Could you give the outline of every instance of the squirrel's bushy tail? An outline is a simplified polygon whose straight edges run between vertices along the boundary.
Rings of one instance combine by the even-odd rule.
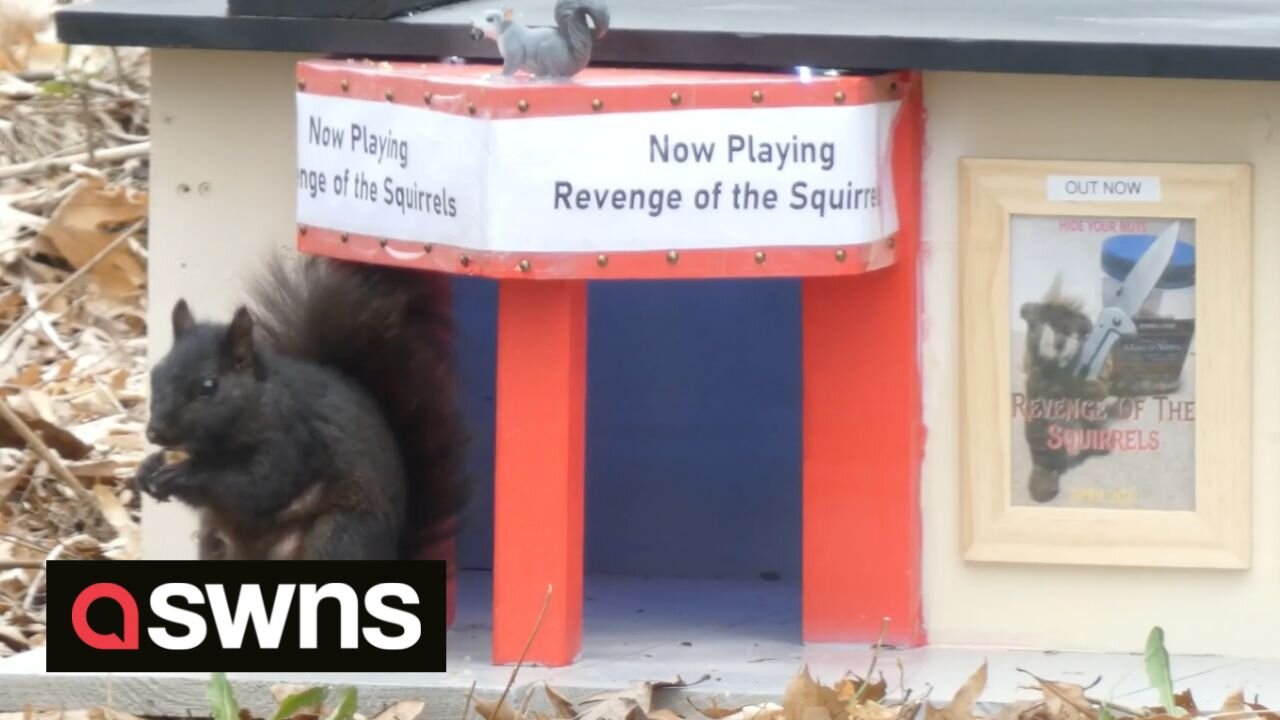
[[[453,535],[468,495],[462,469],[465,435],[454,393],[452,328],[447,278],[418,271],[310,257],[286,264],[277,254],[250,290],[256,324],[277,352],[333,368],[365,388],[378,403],[396,437],[408,483],[408,506],[404,557],[416,557],[425,548]]]
[[[569,42],[571,52],[579,67],[584,67],[589,62],[594,41],[601,38],[607,33],[609,26],[609,12],[604,0],[557,0],[554,11],[557,26],[566,36]],[[587,21],[588,16],[594,25],[594,35]]]

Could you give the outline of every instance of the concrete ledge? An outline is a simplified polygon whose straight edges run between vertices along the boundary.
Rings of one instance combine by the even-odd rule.
[[[832,683],[848,671],[865,675],[873,654],[867,646],[799,644],[799,589],[780,582],[681,580],[588,576],[584,652],[578,662],[566,668],[522,667],[513,694],[517,707],[526,692],[534,692],[532,708],[541,708],[546,700],[539,688],[544,681],[571,699],[622,689],[644,681],[709,678],[690,690],[663,693],[658,702],[686,715],[691,712],[688,699],[702,707],[715,703],[721,706],[780,700],[791,677],[805,664],[821,682]],[[934,703],[945,703],[984,660],[989,664],[987,689],[980,699],[992,706],[1035,695],[1020,688],[1032,682],[1019,668],[1049,679],[1089,686],[1102,677],[1092,693],[1126,705],[1158,704],[1158,697],[1147,687],[1141,650],[1148,628],[1134,628],[1134,654],[1057,653],[1014,649],[936,647],[881,651],[878,662],[894,696],[902,683],[917,697],[926,692]],[[447,673],[330,673],[227,673],[242,703],[260,713],[273,706],[269,688],[278,683],[358,686],[361,712],[369,715],[398,700],[419,699],[426,703],[423,717],[432,720],[459,718],[472,682],[478,696],[496,700],[509,679],[511,668],[489,664],[489,573],[460,573],[458,619],[450,633]],[[46,674],[42,649],[0,661],[0,712],[21,710],[24,706],[72,709],[103,705],[140,715],[199,717],[207,713],[206,676],[195,674]],[[1174,656],[1172,663],[1177,688],[1190,688],[1201,708],[1219,707],[1225,697],[1239,687],[1272,706],[1280,704],[1280,661],[1198,656]],[[1167,640],[1176,651],[1177,637]]]

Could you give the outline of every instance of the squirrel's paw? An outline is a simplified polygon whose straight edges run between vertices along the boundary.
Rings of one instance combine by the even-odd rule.
[[[167,461],[166,451],[160,451],[147,456],[138,468],[135,478],[139,490],[160,501],[168,500],[179,478],[179,470],[183,463],[179,462],[175,463]]]

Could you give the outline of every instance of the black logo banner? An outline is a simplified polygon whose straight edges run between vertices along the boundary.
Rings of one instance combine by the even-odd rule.
[[[59,560],[48,563],[46,582],[47,606],[46,651],[48,672],[233,672],[443,672],[445,668],[446,567],[443,561],[89,561]]]

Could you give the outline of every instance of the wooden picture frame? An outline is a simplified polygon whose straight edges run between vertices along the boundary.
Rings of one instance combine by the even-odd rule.
[[[1238,569],[1250,566],[1252,531],[1252,171],[1248,165],[1057,161],[965,158],[960,161],[962,552],[969,561]],[[1083,361],[1095,324],[1118,326],[1114,315],[1099,317],[1106,305],[1132,307],[1142,293],[1132,286],[1126,299],[1122,289],[1131,275],[1160,281],[1108,353],[1092,353],[1100,370]],[[1142,272],[1131,272],[1147,251],[1153,256]]]

